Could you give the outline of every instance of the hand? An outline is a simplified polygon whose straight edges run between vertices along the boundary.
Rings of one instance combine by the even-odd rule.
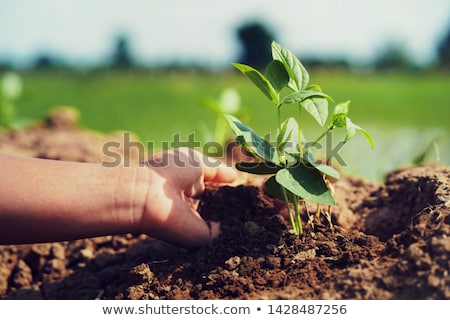
[[[199,198],[205,189],[204,182],[208,181],[222,183],[232,182],[236,176],[236,172],[231,168],[224,165],[217,160],[208,157],[197,151],[187,148],[181,148],[157,154],[145,163],[150,173],[150,183],[142,215],[139,221],[139,229],[143,232],[160,239],[185,247],[197,247],[208,243],[219,235],[220,231],[219,223],[205,221],[198,212]]]

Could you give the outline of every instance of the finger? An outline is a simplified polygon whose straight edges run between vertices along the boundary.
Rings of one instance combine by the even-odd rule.
[[[231,182],[235,180],[237,174],[236,174],[235,170],[230,167],[225,166],[220,160],[206,156],[200,152],[193,149],[185,148],[180,148],[173,151],[177,153],[179,157],[185,157],[189,159],[189,163],[191,166],[203,168],[202,169],[204,176],[204,181],[216,182],[223,183]]]
[[[177,223],[173,226],[171,238],[169,241],[177,245],[188,248],[196,248],[208,244],[220,234],[220,228],[218,222],[208,222],[201,218],[198,212],[186,204],[185,216],[183,213],[179,212]]]
[[[192,186],[185,187],[184,191],[184,195],[190,198],[196,198],[200,197],[205,190],[205,188],[206,188],[203,180],[199,179],[199,180],[191,185]]]
[[[190,198],[185,199],[186,203],[188,203],[188,204],[193,210],[197,211],[198,208],[200,203],[200,199],[196,198],[192,198],[188,197]]]
[[[192,199],[192,205],[193,209],[197,211],[200,204],[200,199]]]
[[[210,241],[214,240],[215,239],[219,236],[221,232],[220,227],[220,223],[218,222],[211,221],[210,223],[209,221],[210,229]]]
[[[232,168],[225,165],[217,160],[215,160],[215,165],[213,166],[204,165],[204,179],[205,181],[216,182],[226,183],[233,182],[237,176],[236,171]]]

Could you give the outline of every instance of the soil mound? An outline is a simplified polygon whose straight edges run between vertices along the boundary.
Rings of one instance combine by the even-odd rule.
[[[353,177],[345,177],[334,184],[338,205],[332,209],[331,222],[324,214],[313,220],[314,210],[303,211],[304,236],[300,238],[291,233],[288,223],[279,217],[280,206],[254,183],[235,186],[208,185],[200,205],[201,214],[208,219],[221,221],[222,233],[219,238],[209,245],[194,251],[188,251],[146,236],[129,234],[44,244],[0,246],[0,298],[5,299],[450,299],[450,167],[435,165],[399,169],[388,175],[385,183],[380,185]],[[102,160],[101,145],[107,141],[120,141],[121,134],[106,136],[79,129],[69,115],[60,116],[25,131],[9,131],[0,133],[0,151],[37,157],[66,160],[98,162]]]

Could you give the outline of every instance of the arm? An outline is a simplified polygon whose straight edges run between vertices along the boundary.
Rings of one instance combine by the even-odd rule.
[[[143,233],[177,244],[190,247],[197,246],[208,242],[220,232],[217,224],[213,224],[211,229],[196,211],[198,202],[195,198],[204,190],[204,181],[229,182],[234,179],[234,172],[225,166],[213,167],[206,166],[202,155],[192,150],[183,149],[157,155],[143,166],[105,168],[98,164],[92,164],[46,160],[0,155],[0,243],[22,243],[56,241],[130,232]],[[198,165],[178,166],[177,157],[192,157],[201,160]],[[164,156],[172,160],[166,166],[158,165],[158,160]]]
[[[61,240],[67,240],[91,236],[125,232],[133,226],[131,211],[138,210],[142,203],[143,199],[139,199],[138,192],[133,196],[131,191],[135,184],[140,186],[135,189],[144,189],[146,181],[143,177],[137,182],[136,168],[130,168],[129,173],[121,168],[106,169],[96,164],[90,164],[16,157],[1,155],[0,160],[1,175],[0,190],[0,243],[9,243],[43,242]]]

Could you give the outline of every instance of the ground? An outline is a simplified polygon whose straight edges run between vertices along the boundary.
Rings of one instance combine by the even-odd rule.
[[[259,181],[243,174],[234,185],[208,185],[200,205],[201,214],[208,219],[221,221],[222,235],[208,246],[192,251],[181,249],[144,235],[126,234],[55,243],[0,246],[0,298],[5,299],[450,299],[450,168],[444,165],[429,164],[421,166],[401,168],[388,174],[384,183],[379,184],[353,177],[344,177],[333,183],[338,205],[332,209],[332,225],[323,213],[318,219],[314,218],[315,206],[307,205],[303,207],[304,235],[300,238],[291,232],[287,223],[279,217],[281,206],[262,191]],[[104,160],[100,147],[108,140],[120,141],[120,134],[104,135],[77,128],[76,112],[66,110],[51,114],[44,124],[21,131],[4,131],[0,133],[0,151],[43,158],[95,162]]]

